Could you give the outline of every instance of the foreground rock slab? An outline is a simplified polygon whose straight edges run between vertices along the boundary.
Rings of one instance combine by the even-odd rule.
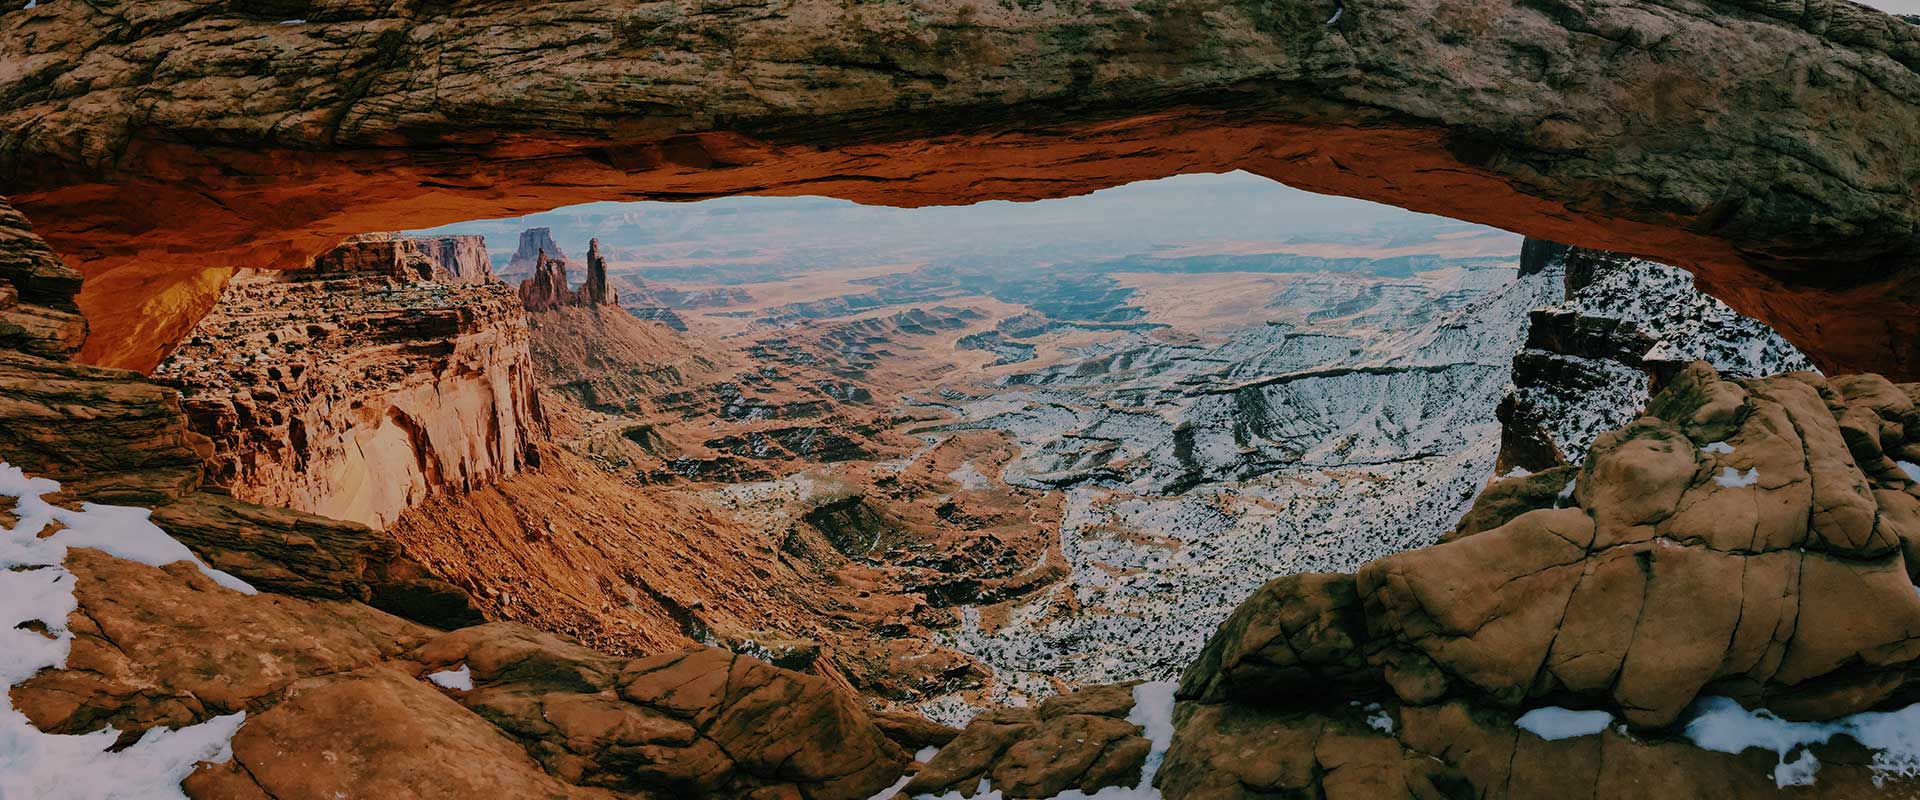
[[[1143,727],[1126,719],[1136,702],[1130,683],[1092,687],[1027,708],[995,709],[976,717],[958,737],[943,747],[903,789],[903,796],[945,795],[952,791],[969,798],[984,785],[1011,798],[1049,798],[1071,788],[1091,794],[1105,787],[1136,787],[1151,748]]]

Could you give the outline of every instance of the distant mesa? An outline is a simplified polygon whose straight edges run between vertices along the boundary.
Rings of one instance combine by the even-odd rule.
[[[533,276],[519,283],[519,295],[528,310],[537,312],[568,306],[586,307],[617,304],[617,293],[609,286],[605,259],[600,252],[598,240],[594,239],[590,243],[587,259],[587,279],[579,290],[570,289],[564,256],[551,255],[544,250],[536,250]],[[522,233],[521,244],[524,249],[533,234],[547,235],[549,229],[537,228]]]
[[[544,257],[566,262],[569,258],[554,238],[550,227],[538,227],[523,230],[520,235],[519,242],[515,252],[505,267],[504,272],[510,275],[522,275],[534,273],[539,266],[540,260]]]

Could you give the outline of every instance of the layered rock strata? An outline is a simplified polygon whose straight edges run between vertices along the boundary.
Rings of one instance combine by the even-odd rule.
[[[0,348],[51,358],[64,358],[78,351],[86,338],[87,325],[74,301],[81,285],[81,275],[66,265],[34,232],[24,217],[0,197]]]
[[[569,258],[556,240],[552,237],[551,227],[536,227],[523,230],[520,234],[516,249],[505,267],[506,274],[522,274],[534,272],[543,258],[551,258],[566,262]]]
[[[316,259],[311,271],[250,272],[237,275],[186,343],[155,373],[159,380],[182,391],[194,428],[216,442],[210,477],[238,497],[381,527],[434,493],[470,491],[535,463],[545,424],[533,386],[525,315],[513,293],[500,283],[449,283],[450,275],[411,240],[377,236],[351,242]]]
[[[415,246],[421,248],[454,282],[475,283],[485,282],[493,278],[491,262],[485,246],[484,237],[475,235],[453,235],[433,237],[414,237]]]
[[[902,795],[917,796],[959,794],[966,797],[985,784],[1012,798],[1050,798],[1070,789],[1092,794],[1108,787],[1132,788],[1139,784],[1152,745],[1143,726],[1127,719],[1136,703],[1132,684],[1094,686],[1082,691],[1049,699],[1033,707],[998,709],[977,716],[958,737],[944,747],[902,788]]]

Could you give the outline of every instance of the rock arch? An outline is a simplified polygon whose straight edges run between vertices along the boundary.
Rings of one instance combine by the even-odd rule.
[[[659,2],[422,0],[159,3],[0,0],[0,190],[88,280],[79,300],[94,328],[84,359],[142,369],[154,364],[237,266],[295,266],[349,234],[523,213],[595,199],[691,199],[730,194],[824,194],[895,206],[1051,197],[1182,172],[1245,169],[1312,190],[1368,198],[1562,241],[1638,253],[1690,268],[1715,295],[1772,324],[1829,369],[1920,378],[1920,26],[1840,0],[1349,0],[1333,25],[1334,0],[663,0]]]

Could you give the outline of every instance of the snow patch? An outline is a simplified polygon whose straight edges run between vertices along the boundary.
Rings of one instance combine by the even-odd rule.
[[[1595,710],[1579,711],[1558,707],[1544,707],[1531,710],[1516,720],[1516,726],[1548,741],[1553,741],[1601,733],[1612,721],[1612,715],[1605,711]]]
[[[241,580],[211,568],[148,520],[149,510],[85,503],[79,511],[55,507],[41,498],[60,489],[56,481],[28,477],[19,469],[0,461],[0,496],[15,497],[15,526],[0,530],[0,657],[0,678],[9,688],[43,669],[64,668],[73,638],[65,623],[78,604],[73,594],[75,577],[63,567],[69,547],[90,547],[120,558],[158,566],[188,560],[222,586],[252,595],[256,590]],[[126,750],[110,751],[121,735],[111,727],[83,735],[54,735],[40,732],[9,702],[0,702],[0,797],[35,797],[92,800],[183,797],[178,786],[200,761],[223,762],[231,759],[231,738],[245,718],[244,712],[212,718],[200,724],[177,729],[151,728]],[[65,527],[44,539],[39,534],[55,522]]]
[[[1757,468],[1749,468],[1745,473],[1741,473],[1730,467],[1724,467],[1719,475],[1715,477],[1716,483],[1721,486],[1732,488],[1740,488],[1754,485],[1758,480]]]
[[[474,688],[470,670],[467,665],[463,664],[456,669],[449,669],[429,674],[425,677],[433,683],[443,688],[460,691],[470,691]]]
[[[1874,753],[1870,765],[1877,783],[1887,777],[1920,778],[1920,703],[1888,712],[1864,712],[1828,722],[1796,722],[1784,720],[1764,709],[1748,710],[1729,697],[1704,697],[1696,703],[1682,734],[1703,749],[1736,754],[1753,747],[1774,752],[1780,758],[1775,770],[1776,784],[1781,787],[1813,784],[1820,763],[1806,747],[1828,742],[1836,735],[1846,735]]]
[[[1357,701],[1351,701],[1351,706],[1362,707],[1365,711],[1370,712],[1365,721],[1370,728],[1385,734],[1392,734],[1394,730],[1394,723],[1392,717],[1384,709],[1380,703],[1376,702],[1369,703],[1363,706]]]
[[[1703,452],[1724,455],[1733,453],[1735,449],[1723,441],[1716,441],[1703,446],[1699,449]]]
[[[1913,462],[1903,461],[1897,461],[1896,464],[1909,479],[1920,483],[1920,465]]]
[[[983,491],[991,488],[992,484],[990,479],[976,467],[973,461],[969,460],[948,474],[948,477],[958,483],[963,490],[972,491]]]

